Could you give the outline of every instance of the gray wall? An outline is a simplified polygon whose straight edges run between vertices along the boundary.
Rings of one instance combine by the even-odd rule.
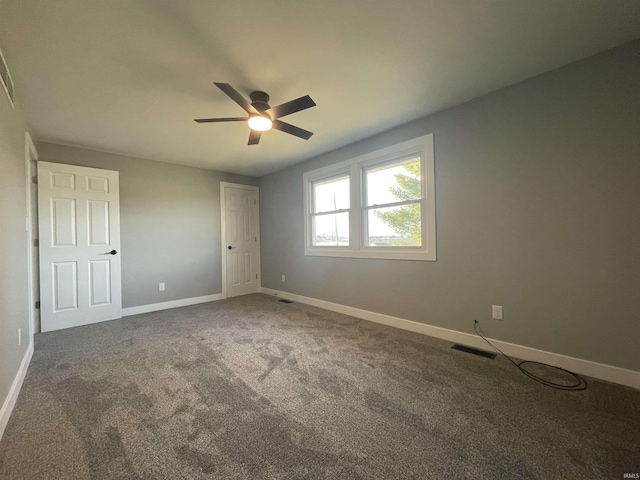
[[[25,160],[25,132],[29,129],[17,98],[16,110],[12,109],[4,92],[0,86],[0,276],[0,406],[2,406],[28,347],[29,339],[27,281],[27,234],[25,226],[26,210],[26,197],[24,164]],[[22,345],[18,346],[18,328],[22,328]]]
[[[38,147],[39,160],[120,171],[120,193],[123,307],[130,307],[214,294],[222,291],[221,277],[220,230],[220,181],[257,185],[255,178],[217,172],[49,143],[39,142]],[[161,282],[166,282],[166,291],[160,292],[157,285]]]
[[[496,339],[640,371],[640,120],[640,42],[635,42],[562,68],[316,158],[261,179],[262,282],[264,286],[473,334],[473,318],[483,321],[485,332]],[[427,262],[332,258],[303,256],[303,172],[434,131],[436,175],[438,262]],[[504,305],[504,322],[490,320],[491,304]],[[281,283],[280,274],[286,274],[286,283]]]

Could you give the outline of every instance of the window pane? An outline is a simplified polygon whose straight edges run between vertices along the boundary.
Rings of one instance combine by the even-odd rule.
[[[342,212],[344,213],[322,215],[314,216],[312,220],[313,225],[312,246],[349,246],[349,212]]]
[[[366,170],[367,206],[380,205],[402,201],[421,199],[421,164],[420,157],[414,157],[403,161]]]
[[[313,184],[313,192],[314,204],[313,213],[332,211],[350,208],[350,195],[349,176],[339,178],[335,178],[328,181],[321,181]]]
[[[412,204],[394,207],[372,209],[368,210],[368,230],[365,244],[369,246],[380,247],[421,246],[421,216],[420,203]]]

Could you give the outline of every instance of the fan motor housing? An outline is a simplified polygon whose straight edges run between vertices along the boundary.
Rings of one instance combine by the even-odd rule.
[[[264,112],[270,108],[269,101],[269,96],[267,93],[260,91],[255,91],[250,94],[251,103],[254,108],[260,112]]]

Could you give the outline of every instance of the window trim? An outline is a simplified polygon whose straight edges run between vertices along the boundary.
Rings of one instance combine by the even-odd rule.
[[[436,224],[433,133],[432,133],[311,171],[303,173],[304,201],[304,254],[308,256],[322,256],[356,258],[436,261]],[[407,157],[419,155],[421,159],[421,182],[422,198],[415,201],[399,201],[398,204],[420,204],[422,219],[422,247],[377,247],[364,244],[366,234],[365,229],[368,220],[366,216],[373,206],[367,205],[366,190],[366,171],[372,167],[396,163]],[[312,245],[313,193],[313,184],[320,181],[346,175],[350,178],[349,246],[324,246],[320,247]],[[395,205],[395,203],[379,205],[383,208]]]

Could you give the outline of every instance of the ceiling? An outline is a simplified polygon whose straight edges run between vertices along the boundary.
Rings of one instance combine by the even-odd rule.
[[[640,37],[640,3],[636,0],[342,0],[55,0],[0,0],[0,45],[10,66],[19,103],[24,109],[36,139],[162,161],[257,176],[273,172],[306,159]],[[308,142],[277,131],[266,132],[258,146],[247,146],[249,130],[244,123],[195,124],[193,118],[243,116],[243,110],[213,85],[213,81],[229,83],[246,96],[255,89],[268,92],[272,106],[309,94],[318,106],[286,117],[286,121],[316,133]]]

